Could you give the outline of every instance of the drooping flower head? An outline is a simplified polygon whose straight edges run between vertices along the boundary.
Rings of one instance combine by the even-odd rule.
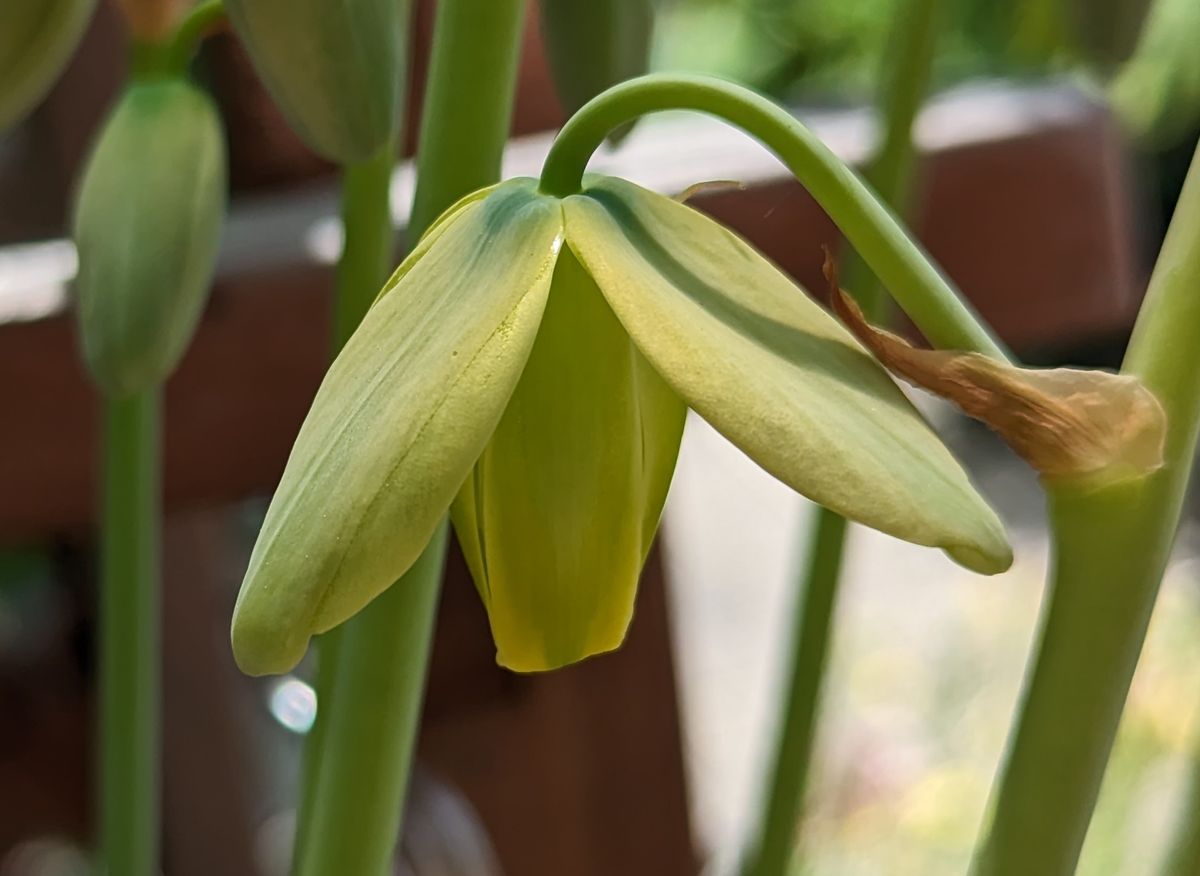
[[[395,581],[416,560],[447,509],[489,616],[500,663],[518,671],[550,669],[619,646],[631,617],[638,576],[657,527],[689,406],[778,479],[819,503],[874,528],[918,544],[940,547],[967,567],[990,574],[1008,567],[1012,557],[1000,522],[886,372],[854,336],[742,239],[686,205],[614,178],[588,177],[581,192],[561,198],[541,193],[535,180],[518,178],[477,193],[448,210],[394,275],[327,375],[304,423],[265,520],[235,611],[232,642],[241,667],[251,673],[285,672],[301,659],[310,637],[345,621]]]

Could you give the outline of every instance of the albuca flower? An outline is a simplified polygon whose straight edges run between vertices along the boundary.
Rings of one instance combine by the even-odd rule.
[[[1012,558],[1001,524],[885,371],[848,331],[740,238],[688,206],[615,178],[587,177],[582,192],[561,199],[539,192],[536,180],[515,179],[467,197],[444,215],[399,268],[326,376],[305,422],[265,521],[236,607],[232,635],[237,660],[251,674],[287,671],[302,657],[310,637],[348,619],[409,569],[448,510],[488,614],[501,664],[522,672],[553,668],[619,646],[631,618],[638,575],[658,524],[689,406],[775,476],[808,497],[852,519],[915,543],[939,547],[968,568],[991,574],[1007,568]]]

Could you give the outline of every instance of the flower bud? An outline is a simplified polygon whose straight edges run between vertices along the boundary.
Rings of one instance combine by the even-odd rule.
[[[648,72],[654,17],[653,0],[544,0],[540,5],[542,33],[557,94],[564,110],[573,114],[589,100],[611,86]],[[610,140],[620,141],[633,126],[627,125],[610,135]]]
[[[65,66],[82,37],[95,6],[95,0],[5,0],[0,5],[0,131],[13,125],[41,99]]]
[[[228,15],[263,81],[294,130],[318,153],[340,163],[363,160],[382,147],[393,131],[401,102],[406,53],[405,28],[407,2],[398,0],[226,0]]]
[[[1073,28],[1076,41],[1086,60],[1104,70],[1111,70],[1126,61],[1133,53],[1141,36],[1144,22],[1151,5],[1151,0],[1068,0],[1067,16]]]
[[[214,270],[226,195],[225,153],[219,117],[209,96],[182,80],[158,80],[129,86],[108,118],[85,168],[74,217],[74,237],[80,258],[76,287],[79,325],[85,359],[95,379],[109,394],[122,395],[143,390],[165,379],[183,354],[199,319]]]

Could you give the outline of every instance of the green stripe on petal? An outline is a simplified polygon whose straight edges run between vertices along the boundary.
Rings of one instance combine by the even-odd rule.
[[[690,406],[773,475],[815,501],[843,515],[911,542],[943,548],[962,565],[987,574],[1004,570],[1011,562],[1011,551],[999,519],[972,488],[965,473],[882,368],[844,328],[748,244],[712,220],[687,206],[620,180],[592,176],[584,193],[564,199],[567,244],[596,280],[611,307],[648,360]]]
[[[303,656],[309,637],[347,619],[395,581],[417,558],[494,429],[523,370],[541,320],[562,236],[561,203],[535,194],[531,180],[517,180],[464,207],[418,248],[393,279],[394,287],[376,303],[327,373],[298,437],[257,541],[234,613],[232,639],[239,666],[253,674],[287,671]]]
[[[552,669],[620,646],[630,622],[639,574],[656,530],[678,451],[686,408],[632,344],[593,281],[565,249],[558,261],[543,322],[525,371],[496,431],[451,510],[455,528],[487,609],[501,665],[524,672]]]

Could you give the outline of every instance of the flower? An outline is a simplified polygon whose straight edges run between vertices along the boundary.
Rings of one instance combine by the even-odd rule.
[[[515,179],[471,195],[445,213],[400,267],[330,369],[305,420],[255,547],[234,615],[232,637],[238,664],[254,674],[287,671],[302,657],[310,637],[345,621],[401,576],[418,557],[447,508],[489,616],[500,663],[520,672],[550,669],[619,646],[632,614],[637,578],[655,532],[674,466],[688,406],[780,480],[843,515],[911,542],[943,548],[954,560],[985,574],[1007,569],[1012,556],[1000,522],[971,486],[965,474],[883,369],[849,332],[739,237],[691,208],[618,179],[588,176],[583,191],[562,199],[539,193],[536,180]]]

